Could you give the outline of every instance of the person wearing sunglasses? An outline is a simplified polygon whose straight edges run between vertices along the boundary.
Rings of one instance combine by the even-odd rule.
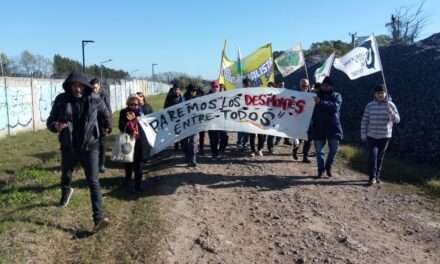
[[[134,192],[139,193],[143,191],[141,185],[143,173],[143,163],[144,157],[141,133],[141,128],[139,123],[139,119],[141,115],[140,104],[141,106],[141,99],[135,94],[131,94],[128,98],[126,103],[127,107],[121,110],[119,118],[119,130],[123,133],[127,133],[136,138],[134,150],[134,158],[132,163],[125,163],[125,176],[124,185],[129,186],[131,185],[133,170],[134,172]]]

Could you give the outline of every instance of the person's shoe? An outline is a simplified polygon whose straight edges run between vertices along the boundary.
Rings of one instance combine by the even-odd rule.
[[[298,157],[296,152],[294,152],[292,153],[292,157],[294,160],[298,160]]]
[[[193,162],[189,162],[191,163],[188,163],[188,167],[194,167],[192,168],[197,167],[197,164]],[[217,157],[217,156],[216,155],[216,157]]]
[[[374,178],[370,180],[369,183],[371,185],[373,185],[377,183],[376,178],[375,180]]]
[[[74,190],[73,188],[70,188],[66,191],[62,191],[62,196],[60,202],[60,206],[63,207],[67,207],[69,203]]]
[[[382,182],[380,179],[376,179],[376,183],[379,184],[383,183]]]
[[[302,162],[304,163],[308,163],[308,164],[312,162],[307,158],[303,158]]]
[[[268,150],[269,154],[274,154],[274,150],[272,149],[270,149]]]
[[[263,155],[263,154],[262,150],[260,150],[257,152],[258,156],[262,157]]]
[[[106,167],[103,165],[102,164],[99,168],[99,172],[101,173],[105,173]]]
[[[322,178],[323,172],[324,171],[318,171],[317,179],[318,178]]]
[[[251,152],[250,156],[253,157],[255,157],[255,153],[253,152]]]
[[[105,228],[110,224],[110,220],[107,218],[105,217],[101,219],[96,222],[93,230],[95,233],[99,231],[104,229]]]
[[[332,177],[333,176],[332,173],[331,168],[327,168],[326,171],[326,173],[328,177]]]

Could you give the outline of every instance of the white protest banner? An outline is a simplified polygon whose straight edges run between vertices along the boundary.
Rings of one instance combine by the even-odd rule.
[[[142,117],[140,123],[143,130],[152,149],[152,154],[157,153],[178,141],[202,131],[215,130],[234,131],[294,138],[307,139],[307,133],[314,106],[314,94],[278,88],[257,87],[259,88],[243,88],[219,93],[215,93],[193,99],[173,106],[152,114]]]
[[[371,35],[367,40],[363,42],[360,46],[355,48],[342,57],[340,58],[336,58],[334,62],[334,67],[339,70],[342,71],[352,80],[378,72],[383,70],[382,69],[378,48],[375,37]]]
[[[322,66],[318,68],[315,72],[315,81],[318,83],[322,83],[325,78],[330,76],[331,69],[335,58],[335,53],[332,53],[326,60]]]

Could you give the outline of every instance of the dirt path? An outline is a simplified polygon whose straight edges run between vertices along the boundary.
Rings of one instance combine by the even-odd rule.
[[[148,184],[156,190],[162,204],[161,214],[169,233],[163,241],[160,263],[436,263],[440,263],[440,210],[431,208],[433,203],[416,194],[407,195],[385,192],[391,184],[369,187],[365,186],[366,176],[348,169],[341,161],[336,165],[334,178],[318,180],[314,178],[316,167],[292,161],[289,155],[287,146],[281,146],[274,155],[252,158],[232,153],[218,162],[213,162],[210,157],[200,158],[201,164],[195,169],[183,166],[181,155],[172,156],[161,162]]]

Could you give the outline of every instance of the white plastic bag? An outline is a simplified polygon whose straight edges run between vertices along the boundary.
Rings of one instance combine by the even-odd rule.
[[[122,133],[116,137],[112,150],[112,153],[111,160],[115,162],[129,163],[133,162],[134,158],[134,151],[136,139],[133,137],[126,133]]]

